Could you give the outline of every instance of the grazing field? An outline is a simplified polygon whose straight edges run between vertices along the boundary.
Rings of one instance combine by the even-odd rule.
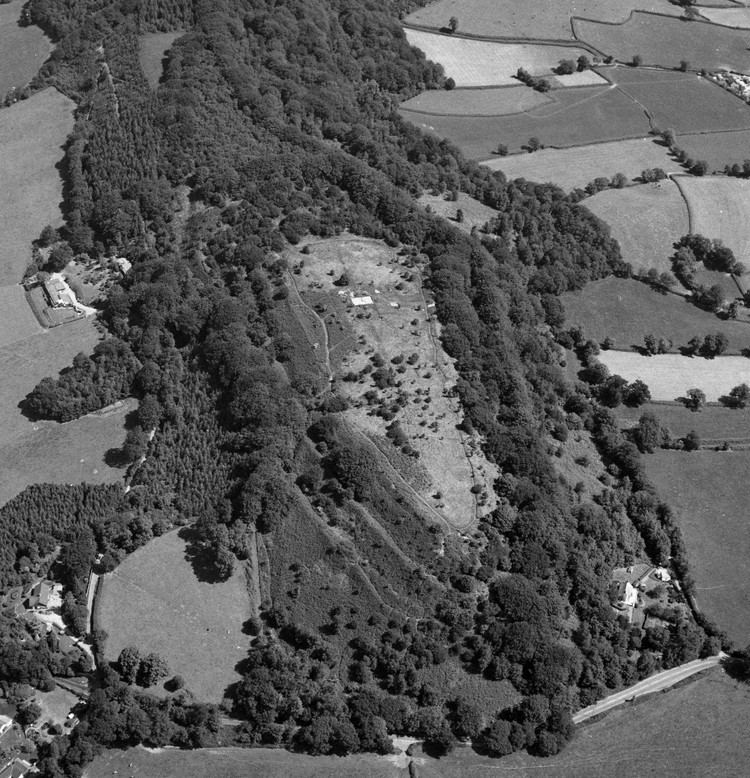
[[[705,177],[679,176],[674,179],[682,192],[689,206],[692,232],[719,239],[735,253],[736,257],[745,261],[750,257],[750,180],[724,177]]]
[[[424,116],[401,109],[402,116],[418,126],[452,141],[471,159],[485,159],[496,150],[499,143],[505,144],[511,152],[521,151],[531,136],[536,137],[545,145],[557,147],[580,146],[599,142],[646,136],[651,128],[644,110],[620,90],[609,87],[580,87],[582,88],[553,90],[550,102],[525,113],[510,116],[484,118],[449,116]]]
[[[551,3],[547,0],[527,0],[523,3],[516,0],[439,0],[410,14],[406,19],[406,23],[441,28],[447,25],[451,16],[458,16],[460,33],[486,36],[540,38],[555,39],[573,39],[571,17],[578,16],[612,22],[626,21],[632,10],[645,10],[680,16],[681,9],[664,0],[567,0]]]
[[[750,451],[715,452],[711,451],[690,452],[660,451],[645,458],[647,473],[662,498],[674,508],[687,546],[691,572],[697,584],[696,597],[700,608],[723,629],[738,646],[745,648],[750,634],[750,535],[747,524],[747,506],[750,499]]]
[[[73,102],[54,89],[49,88],[6,109],[0,110],[0,136],[3,140],[3,153],[0,157],[0,216],[3,226],[3,236],[0,242],[0,285],[9,285],[19,282],[31,257],[31,241],[37,238],[45,225],[59,226],[62,222],[59,204],[62,198],[62,182],[56,166],[63,156],[62,146],[73,127]]]
[[[113,572],[103,577],[100,595],[95,607],[98,625],[108,632],[106,650],[109,660],[115,660],[124,646],[135,645],[143,652],[155,651],[167,661],[172,674],[182,674],[187,686],[201,701],[220,702],[227,686],[240,678],[234,666],[247,655],[250,640],[242,632],[243,623],[250,617],[250,607],[243,570],[238,566],[228,582],[212,583],[200,580],[189,558],[188,542],[175,530],[153,540],[130,556]]]
[[[736,281],[730,274],[704,269],[698,269],[694,275],[694,283],[709,287],[717,285],[722,289],[725,299],[732,300],[739,297],[741,293]],[[744,290],[746,284],[745,275],[739,278],[739,282]],[[740,309],[742,314],[744,315],[743,309]]]
[[[600,353],[599,360],[606,365],[611,374],[618,374],[629,381],[639,379],[648,384],[653,400],[673,400],[684,395],[689,388],[698,388],[704,391],[708,402],[714,402],[741,383],[750,383],[750,359],[738,356],[726,356],[710,359],[688,357],[677,354],[667,354],[648,357],[632,352],[607,350]]]
[[[499,116],[524,112],[551,101],[551,97],[522,85],[495,88],[440,90],[429,90],[401,104],[402,108],[416,113],[465,116],[469,115],[484,116]]]
[[[631,264],[634,270],[656,268],[660,271],[671,271],[671,258],[674,252],[673,243],[691,230],[687,207],[675,183],[669,180],[621,189],[605,190],[582,202],[586,207],[610,226],[612,235],[619,242],[623,259]]]
[[[13,286],[0,286],[0,347],[4,346],[42,332],[43,328],[39,324],[26,299],[24,289],[19,285]]]
[[[458,87],[504,85],[516,85],[519,81],[514,77],[518,69],[522,68],[534,75],[551,75],[552,68],[556,67],[562,59],[574,59],[589,53],[583,49],[569,47],[529,44],[509,44],[463,38],[406,28],[405,33],[410,44],[424,52],[427,58],[442,65],[447,76],[453,78]]]
[[[651,138],[639,138],[564,149],[546,149],[530,154],[523,153],[505,157],[495,157],[481,163],[494,170],[501,170],[509,179],[522,178],[533,181],[554,183],[566,191],[583,187],[596,178],[602,176],[610,178],[620,171],[629,179],[636,179],[644,169],[658,167],[668,172],[673,172],[681,169],[662,144],[656,142]],[[589,199],[584,202],[588,207],[593,201]]]
[[[51,43],[38,26],[21,27],[18,23],[24,4],[23,0],[14,0],[5,4],[0,4],[0,100],[4,97],[11,88],[24,86],[34,77],[52,49]]]
[[[624,24],[611,24],[575,19],[573,25],[576,37],[588,43],[605,54],[614,56],[619,62],[630,62],[636,54],[642,57],[643,65],[677,68],[682,59],[687,59],[694,70],[704,68],[709,71],[723,69],[739,72],[750,71],[750,52],[747,45],[747,36],[743,31],[724,28],[706,23],[696,22],[687,23],[679,19],[645,13],[635,12]]]
[[[176,39],[184,33],[174,31],[163,33],[147,33],[139,36],[139,61],[142,69],[152,89],[156,89],[162,74],[164,56]]]
[[[418,201],[424,206],[430,206],[433,212],[445,218],[455,221],[457,210],[460,209],[463,213],[463,221],[455,224],[462,230],[470,233],[473,227],[479,229],[490,220],[497,216],[498,212],[464,193],[459,193],[458,200],[454,201],[447,199],[445,195],[437,195],[423,194]]]
[[[663,778],[741,778],[747,774],[750,747],[743,727],[738,727],[736,721],[745,721],[750,714],[750,687],[733,680],[720,668],[715,668],[682,685],[615,709],[602,718],[580,727],[572,742],[559,754],[546,758],[532,757],[524,753],[517,753],[498,759],[480,757],[467,748],[460,748],[438,760],[428,759],[417,767],[419,778],[599,778],[643,778],[648,775]]]
[[[742,28],[750,28],[750,8],[746,7],[719,8],[699,7],[700,14],[709,20],[714,23],[731,27]]]
[[[594,70],[588,69],[583,71],[566,74],[556,74],[550,79],[552,86],[570,87],[574,87],[598,85],[606,85],[606,79]]]
[[[678,133],[750,129],[750,107],[734,95],[713,82],[692,73],[687,73],[618,66],[601,70],[618,88],[636,102],[647,109],[655,127],[663,129],[671,128]]]
[[[742,409],[732,409],[719,405],[706,405],[698,414],[678,404],[649,403],[639,408],[618,407],[614,413],[624,428],[633,427],[644,412],[654,413],[674,437],[683,437],[692,430],[696,431],[704,445],[720,445],[725,441],[745,444],[750,443],[750,408]]]
[[[750,158],[750,130],[739,130],[730,132],[680,134],[677,142],[692,158],[707,161],[710,172],[722,172],[727,164],[742,164],[744,160]]]
[[[703,335],[720,331],[728,337],[728,353],[739,354],[750,345],[750,325],[736,320],[723,320],[691,304],[683,297],[673,294],[664,295],[640,281],[611,277],[588,284],[582,290],[561,295],[566,311],[566,325],[582,324],[586,337],[602,342],[606,337],[613,338],[617,349],[627,350],[641,347],[646,333],[673,340],[675,352],[695,335]],[[694,359],[694,363],[704,363],[704,359]],[[673,400],[675,395],[661,399]],[[750,360],[745,361],[750,369]]]

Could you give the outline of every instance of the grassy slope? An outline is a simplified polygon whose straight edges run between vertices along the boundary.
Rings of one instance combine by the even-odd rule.
[[[651,333],[657,337],[666,337],[673,340],[675,350],[689,341],[692,336],[722,331],[729,339],[728,353],[738,354],[750,345],[750,326],[743,322],[721,319],[689,303],[686,299],[674,294],[663,295],[640,281],[610,277],[589,284],[581,291],[563,294],[562,299],[566,309],[566,324],[581,324],[587,337],[601,342],[607,336],[614,338],[616,349],[629,349],[642,346],[645,334]]]
[[[584,205],[610,226],[613,237],[620,243],[623,259],[631,264],[635,270],[654,267],[661,271],[671,271],[671,257],[674,252],[673,243],[690,231],[690,227],[687,208],[678,188],[671,180],[657,183],[603,191],[585,200]]]
[[[688,550],[692,574],[696,582],[698,605],[725,630],[738,646],[744,647],[750,640],[750,535],[747,531],[747,506],[750,499],[750,451],[718,452],[705,451],[690,453],[661,451],[645,458],[648,475],[664,499],[675,508]]]
[[[490,116],[506,115],[525,111],[550,101],[548,96],[525,86],[510,86],[505,87],[478,89],[430,90],[402,103],[403,108],[410,111],[441,115],[453,115],[464,116],[470,114]]]
[[[750,149],[750,130],[738,130],[740,131],[714,133],[692,134],[680,134],[678,141],[679,146],[685,149],[692,158],[707,161],[711,172],[721,172],[727,164],[741,164],[748,156],[748,149]]]
[[[433,212],[450,220],[455,220],[457,209],[461,209],[464,215],[463,222],[456,223],[458,227],[466,232],[470,232],[473,227],[480,229],[486,223],[497,215],[496,211],[464,193],[459,193],[458,201],[451,201],[443,195],[432,195],[424,193],[419,199],[420,204],[431,207]]]
[[[125,646],[136,645],[144,652],[155,651],[168,661],[171,672],[183,675],[187,687],[201,700],[220,702],[227,685],[239,679],[234,667],[247,653],[250,639],[241,632],[243,623],[250,615],[244,574],[239,566],[228,582],[210,583],[199,579],[186,553],[186,543],[176,531],[153,540],[130,556],[112,573],[105,577],[97,606],[99,625],[108,632],[106,655],[114,660]]]
[[[0,99],[13,87],[22,87],[32,78],[49,54],[52,46],[40,28],[34,26],[20,27],[18,23],[24,3],[20,0],[15,0],[6,4],[0,4],[0,57]]]

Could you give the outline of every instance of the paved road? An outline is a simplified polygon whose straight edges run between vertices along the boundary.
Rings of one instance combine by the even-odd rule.
[[[686,664],[661,672],[621,691],[615,693],[592,705],[577,712],[573,717],[574,723],[578,724],[590,718],[605,712],[635,698],[663,690],[697,673],[718,665],[727,655],[722,652],[719,655],[700,660],[695,660]]]

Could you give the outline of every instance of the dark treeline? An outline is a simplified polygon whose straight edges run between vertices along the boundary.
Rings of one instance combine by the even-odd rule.
[[[601,437],[600,408],[585,385],[571,386],[562,374],[556,335],[565,322],[558,294],[625,268],[605,225],[554,187],[515,182],[463,160],[457,149],[402,122],[395,110],[399,100],[444,83],[442,71],[408,46],[394,16],[403,9],[368,0],[294,0],[281,4],[259,0],[30,1],[27,12],[58,44],[34,85],[53,84],[77,101],[76,124],[65,152],[65,238],[77,254],[126,256],[134,267],[111,292],[102,315],[111,337],[53,381],[46,379],[26,398],[27,413],[68,420],[132,393],[139,399],[138,420],[127,441],[130,456],[149,455],[133,477],[133,491],[89,515],[83,496],[67,490],[48,526],[23,506],[42,495],[29,490],[12,504],[20,539],[2,551],[2,581],[14,583],[32,544],[70,544],[62,577],[74,599],[92,554],[103,553],[105,570],[146,540],[175,523],[190,522],[220,579],[247,562],[257,533],[279,552],[295,517],[331,523],[360,507],[375,514],[412,561],[405,575],[387,580],[391,599],[373,612],[364,597],[344,615],[333,590],[323,606],[331,622],[321,631],[303,623],[281,569],[271,570],[273,604],[268,602],[240,682],[227,692],[231,712],[243,719],[241,742],[285,744],[317,754],[389,749],[389,733],[415,733],[443,750],[465,736],[495,756],[525,747],[541,754],[555,753],[571,735],[570,711],[671,662],[683,646],[704,651],[702,631],[680,621],[656,636],[642,634],[614,615],[607,594],[611,570],[661,547],[644,528],[664,511],[637,495],[650,492],[615,449],[608,454],[609,476],[597,498],[582,497],[554,473],[549,441],[585,427]],[[427,281],[435,295],[446,350],[457,359],[466,426],[482,432],[488,456],[501,467],[498,508],[480,524],[482,540],[469,549],[448,541],[442,558],[434,554],[439,538],[368,464],[368,450],[336,416],[343,403],[334,394],[319,395],[322,380],[311,356],[307,370],[292,369],[285,329],[286,265],[278,252],[308,234],[331,236],[346,230],[402,246],[405,255],[427,258]],[[106,669],[82,725],[41,754],[44,775],[76,775],[102,745],[211,744],[216,710],[132,694]],[[419,673],[452,660],[488,681],[510,680],[523,699],[515,708],[489,718],[464,699],[446,701]],[[426,189],[464,191],[499,211],[486,233],[468,236],[417,206],[413,197]],[[138,33],[170,29],[187,30],[172,46],[159,89],[151,91],[137,63]],[[320,560],[338,573],[376,552],[353,543],[351,549],[321,548]]]

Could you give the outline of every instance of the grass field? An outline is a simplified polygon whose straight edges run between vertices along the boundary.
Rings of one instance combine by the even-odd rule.
[[[666,179],[660,182],[619,189],[606,190],[586,199],[583,204],[611,227],[612,236],[619,242],[623,259],[631,264],[635,271],[654,267],[661,271],[671,271],[671,257],[674,252],[673,243],[690,231],[687,207],[675,183]]]
[[[52,45],[38,26],[19,27],[18,22],[24,4],[23,0],[14,0],[6,4],[0,4],[0,100],[13,87],[23,87],[32,79],[51,51]]]
[[[691,218],[691,231],[708,237],[721,239],[735,254],[738,258],[750,258],[750,180],[724,177],[703,177],[679,176],[674,179],[688,202]]]
[[[406,28],[405,33],[410,44],[424,52],[427,58],[442,65],[446,75],[453,78],[458,87],[468,87],[519,84],[515,76],[518,69],[522,68],[534,75],[551,75],[552,68],[556,67],[562,59],[575,59],[589,52],[579,48],[528,44],[507,44],[456,37]]]
[[[687,73],[618,66],[602,69],[602,73],[630,98],[647,109],[655,127],[663,129],[671,128],[679,133],[745,129],[750,128],[750,107],[731,93],[713,82],[692,73]],[[684,27],[685,23],[677,22]]]
[[[723,69],[744,72],[750,70],[750,53],[748,49],[746,35],[740,30],[734,30],[700,22],[687,23],[679,19],[636,12],[628,21],[622,24],[609,24],[577,19],[573,22],[576,37],[622,62],[630,62],[635,55],[641,56],[644,65],[656,65],[669,68],[677,68],[682,59],[687,59],[694,70],[704,68],[709,71]]]
[[[139,61],[142,69],[152,89],[156,89],[162,74],[162,60],[174,41],[184,33],[178,32],[168,32],[164,33],[147,33],[139,36]]]
[[[62,145],[73,128],[73,102],[54,89],[49,88],[0,112],[0,135],[3,139],[3,153],[0,157],[0,218],[3,224],[3,236],[0,242],[0,285],[9,285],[19,282],[31,257],[31,241],[37,238],[45,225],[59,226],[62,222],[59,204],[62,198],[62,182],[55,166],[63,156]]]
[[[220,702],[227,686],[240,678],[234,666],[248,654],[249,638],[241,632],[243,623],[251,614],[243,571],[239,566],[227,582],[211,583],[199,580],[188,557],[186,542],[176,530],[153,540],[130,556],[112,573],[104,576],[97,606],[99,625],[108,632],[106,651],[108,659],[115,660],[124,647],[135,644],[143,652],[155,651],[168,662],[171,672],[183,675],[187,686],[200,700]]]
[[[691,571],[697,585],[696,597],[700,608],[723,628],[740,648],[749,643],[750,629],[750,536],[747,525],[747,506],[750,499],[750,451],[711,452],[705,451],[688,453],[661,451],[645,458],[647,473],[660,495],[675,509],[687,548]]]
[[[583,71],[560,75],[556,74],[550,79],[552,86],[569,87],[574,87],[598,85],[605,85],[607,80],[593,69],[588,69]]]
[[[721,288],[726,299],[731,300],[740,296],[740,292],[736,283],[732,276],[726,273],[710,270],[704,268],[696,271],[694,275],[694,282],[707,287],[717,285]],[[747,287],[747,275],[739,276],[739,282],[743,289]],[[742,308],[741,311],[744,315]]]
[[[405,21],[409,23],[440,28],[447,25],[451,15],[459,18],[459,33],[487,36],[559,39],[573,39],[571,17],[578,16],[613,22],[625,21],[633,10],[649,10],[667,14],[679,15],[682,10],[664,0],[568,0],[552,3],[545,0],[531,0],[521,3],[516,0],[440,0],[410,14]]]
[[[403,109],[419,113],[442,115],[457,115],[498,116],[518,113],[532,109],[550,101],[550,97],[527,87],[522,85],[495,88],[475,89],[431,90],[420,94],[401,104]]]
[[[43,331],[32,311],[30,306],[26,299],[23,287],[17,285],[13,286],[0,286],[0,348]]]
[[[421,205],[425,206],[429,205],[433,212],[450,220],[455,220],[458,208],[463,212],[464,218],[462,222],[455,222],[458,227],[466,232],[470,232],[473,227],[481,228],[487,222],[497,216],[498,212],[464,193],[459,193],[458,200],[454,202],[443,195],[432,195],[425,193],[418,200]]]
[[[599,359],[612,373],[620,375],[629,381],[640,379],[647,384],[654,400],[673,400],[684,395],[688,389],[697,387],[703,390],[709,403],[715,401],[741,383],[750,383],[750,359],[738,356],[726,356],[712,359],[684,357],[678,354],[668,354],[649,357],[632,352],[608,350],[600,352]]]
[[[696,307],[680,296],[672,294],[664,295],[639,281],[611,277],[588,284],[583,290],[564,294],[562,298],[566,311],[566,325],[581,324],[587,337],[601,342],[606,337],[614,338],[615,348],[624,350],[642,346],[644,336],[649,333],[673,340],[675,352],[694,336],[720,331],[726,334],[729,341],[728,353],[739,354],[750,345],[750,326],[746,323],[734,320],[723,320]],[[694,359],[693,364],[707,362],[702,359]],[[674,396],[660,399],[673,400]],[[750,370],[750,360],[745,361]]]
[[[698,413],[692,412],[681,404],[667,404],[649,403],[639,408],[618,407],[615,412],[623,427],[633,427],[644,412],[654,413],[664,426],[668,428],[673,436],[682,437],[694,429],[705,444],[719,445],[724,441],[750,441],[750,408],[742,409],[732,409],[719,405],[707,405]]]
[[[564,149],[546,149],[530,154],[523,153],[505,157],[496,156],[481,163],[494,170],[501,170],[509,179],[522,178],[533,181],[553,183],[568,191],[578,187],[582,188],[596,178],[602,176],[610,178],[620,171],[631,180],[639,176],[644,169],[658,167],[668,172],[678,171],[682,168],[673,160],[664,146],[649,138],[639,138]],[[590,198],[586,203],[588,207],[593,202]]]
[[[700,14],[714,23],[739,28],[750,28],[750,7],[717,8],[700,7]]]
[[[478,118],[451,116],[424,116],[401,109],[402,116],[418,126],[452,141],[471,159],[485,159],[495,151],[499,143],[505,144],[511,152],[521,151],[530,137],[535,136],[546,146],[562,147],[577,146],[632,137],[642,137],[648,134],[651,126],[642,108],[634,103],[632,99],[619,90],[608,87],[582,87],[575,89],[554,90],[551,101],[526,113],[503,117]]]
[[[727,164],[742,164],[744,160],[750,158],[750,130],[729,131],[731,132],[679,134],[678,143],[692,158],[707,161],[710,172],[722,172]]]

